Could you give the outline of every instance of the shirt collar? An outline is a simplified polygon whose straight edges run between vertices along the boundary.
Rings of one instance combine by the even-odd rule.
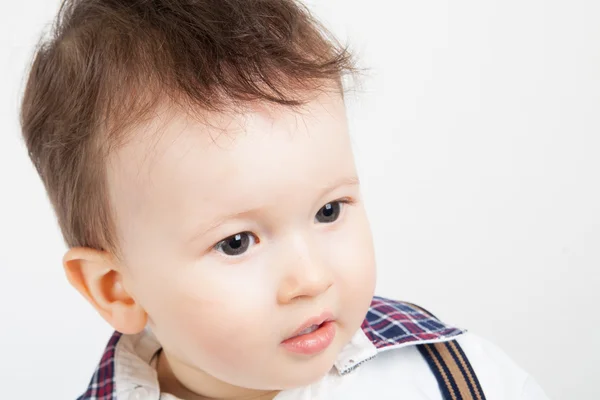
[[[345,375],[376,356],[380,352],[412,345],[448,341],[467,331],[443,323],[426,310],[409,303],[395,301],[379,297],[374,297],[369,310],[360,329],[354,334],[350,341],[340,352],[334,364],[335,369],[339,375]],[[117,332],[111,338],[99,365],[86,392],[79,400],[118,399],[138,399],[159,400],[161,396],[156,372],[152,360],[161,347],[156,338],[148,328],[141,333],[134,335],[123,335]]]

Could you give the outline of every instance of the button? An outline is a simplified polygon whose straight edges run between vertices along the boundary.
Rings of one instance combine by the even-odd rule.
[[[141,387],[136,387],[129,395],[128,400],[149,400],[150,398],[148,391],[145,388]]]

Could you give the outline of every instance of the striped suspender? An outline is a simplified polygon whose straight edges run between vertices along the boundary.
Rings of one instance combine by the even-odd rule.
[[[443,396],[444,400],[486,400],[485,396],[475,373],[464,352],[456,340],[451,341],[431,344],[422,344],[417,346],[420,352],[427,362],[437,381]],[[434,315],[422,308],[410,303],[406,303],[421,310],[435,319],[437,319]]]

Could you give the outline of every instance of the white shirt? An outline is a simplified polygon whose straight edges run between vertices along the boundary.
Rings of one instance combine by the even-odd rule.
[[[360,328],[340,353],[334,366],[328,374],[318,381],[308,386],[280,392],[275,399],[281,400],[336,399],[369,399],[443,400],[436,380],[425,360],[413,343],[391,346],[378,350]],[[531,376],[518,366],[496,345],[470,332],[465,332],[453,338],[459,343],[475,371],[487,400],[548,400],[547,396]],[[123,335],[116,345],[114,378],[117,400],[178,400],[175,396],[160,392],[156,371],[151,361],[161,346],[149,331],[136,335]]]

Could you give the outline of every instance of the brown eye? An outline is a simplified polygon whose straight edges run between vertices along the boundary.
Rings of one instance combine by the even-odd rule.
[[[340,214],[341,208],[341,201],[334,201],[327,204],[320,209],[317,213],[315,217],[315,221],[321,223],[331,223],[337,220]]]
[[[238,256],[246,252],[249,248],[251,246],[256,243],[256,239],[254,235],[249,232],[241,232],[224,239],[217,243],[214,247],[216,250],[221,252],[229,256]]]

